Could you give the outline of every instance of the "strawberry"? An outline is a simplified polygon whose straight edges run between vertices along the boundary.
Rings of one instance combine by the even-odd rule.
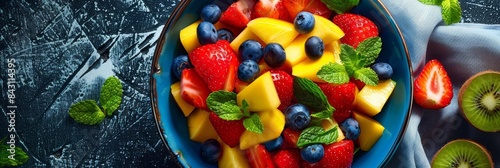
[[[341,42],[349,45],[355,48],[359,45],[359,43],[370,37],[374,37],[379,35],[377,26],[373,22],[367,18],[363,16],[355,14],[347,13],[343,13],[345,14],[340,14],[335,16],[332,20],[335,24],[339,26],[341,30],[345,33],[345,36],[341,38]]]
[[[305,167],[315,167],[330,168],[335,167],[342,168],[351,167],[353,159],[354,148],[354,144],[353,141],[349,140],[341,140],[343,141],[333,143],[333,144],[328,145],[324,145],[324,156],[320,161],[313,164],[308,163],[304,163]]]
[[[235,92],[238,93],[249,85],[249,83],[245,82],[242,81],[237,78],[235,81]]]
[[[182,70],[181,81],[181,95],[184,100],[197,108],[205,109],[209,109],[207,107],[206,100],[208,96],[211,92],[203,80],[197,73],[194,69],[190,68]]]
[[[273,159],[275,164],[277,168],[298,168],[300,167],[302,163],[301,162],[302,160],[299,149],[297,148],[292,148],[288,149],[283,149],[278,151],[273,155]]]
[[[322,91],[323,91],[327,98],[329,103],[337,110],[348,110],[352,108],[352,103],[354,102],[356,90],[356,85],[352,82],[347,82],[349,83],[339,85],[323,83],[319,84],[318,85]]]
[[[211,91],[216,91],[221,90],[232,91],[234,88],[235,78],[236,80],[237,67],[239,63],[237,59],[238,59],[236,54],[231,48],[228,41],[224,40],[220,40],[213,44],[207,44],[199,47],[194,50],[188,55],[190,60],[196,71],[205,82],[208,86]]]
[[[284,71],[280,70],[273,70],[275,69],[268,71],[270,72],[273,79],[273,81],[281,103],[279,107],[277,108],[282,111],[283,111],[292,103],[293,93],[293,78],[291,75]]]
[[[230,121],[222,119],[213,112],[210,112],[209,117],[209,119],[212,125],[219,136],[223,142],[232,148],[238,145],[240,140],[240,137],[246,129],[243,125],[243,119],[237,120],[232,120]]]
[[[358,90],[361,90],[365,85],[366,84],[358,79],[352,78],[349,80],[352,82],[357,86]]]
[[[352,111],[349,109],[335,109],[337,110],[333,113],[333,117],[336,122],[340,124],[341,123],[348,118],[351,117]]]
[[[445,107],[450,103],[453,96],[453,93],[451,81],[446,71],[443,66],[439,61],[434,59],[428,62],[424,67],[422,71],[419,75],[415,80],[414,85],[414,99],[417,104],[425,108],[432,109],[440,109]]]
[[[296,131],[289,128],[285,128],[282,133],[283,135],[283,139],[286,145],[287,144],[293,146],[295,148],[298,146],[296,145],[299,137],[301,133],[300,131]]]
[[[303,11],[307,11],[313,14],[319,15],[325,17],[325,18],[329,18],[332,13],[332,11],[328,9],[326,5],[320,0],[282,0],[290,15],[293,19],[299,12]]]
[[[238,0],[237,2],[233,2],[221,15],[219,22],[237,29],[244,29],[249,21],[251,20],[252,15],[251,13],[254,6],[255,2],[254,0]]]
[[[266,17],[278,19],[288,21],[290,22],[294,20],[293,19],[288,12],[282,0],[259,0],[254,6],[252,13],[252,17],[255,18],[262,17]]]
[[[271,160],[271,156],[269,152],[266,149],[264,145],[260,144],[245,150],[245,152],[246,156],[252,168],[275,168],[275,166],[273,160]]]

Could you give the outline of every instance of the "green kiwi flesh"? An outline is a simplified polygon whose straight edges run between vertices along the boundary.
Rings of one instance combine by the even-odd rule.
[[[463,139],[459,139],[450,142],[443,146],[434,156],[431,163],[431,168],[494,168],[493,162],[489,153],[484,147],[477,143],[469,140]]]
[[[500,131],[500,72],[492,71],[483,71],[473,76],[466,81],[459,90],[458,99],[459,106],[461,110],[463,116],[475,127],[480,130],[487,132],[495,132]]]

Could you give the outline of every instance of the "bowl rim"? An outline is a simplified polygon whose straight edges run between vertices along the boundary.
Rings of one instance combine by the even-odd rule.
[[[161,122],[160,112],[158,106],[158,98],[156,84],[156,80],[153,75],[161,72],[161,68],[159,64],[159,60],[162,52],[162,48],[166,40],[165,35],[172,27],[172,23],[176,22],[180,17],[185,9],[192,0],[184,0],[179,2],[179,3],[174,9],[164,26],[157,42],[152,61],[150,76],[150,102],[152,107],[152,111],[155,119],[155,123],[161,139],[163,143],[162,144],[167,148],[169,155],[176,158],[175,161],[179,167],[183,167],[179,160],[179,154],[174,153],[170,147],[169,143],[166,138],[164,132]],[[397,135],[396,142],[390,148],[388,155],[384,157],[382,164],[378,166],[385,167],[396,151],[396,149],[402,141],[404,135],[405,135],[412,112],[413,102],[413,91],[414,89],[413,84],[414,78],[412,74],[413,70],[410,54],[407,45],[406,41],[401,31],[392,14],[384,4],[381,0],[373,0],[379,3],[382,8],[388,15],[388,19],[392,21],[401,40],[403,46],[404,52],[407,58],[407,62],[409,67],[410,91],[410,100],[409,105],[407,111],[407,115],[403,124],[403,128],[402,128]]]

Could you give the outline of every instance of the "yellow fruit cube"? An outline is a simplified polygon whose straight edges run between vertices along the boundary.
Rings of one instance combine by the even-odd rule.
[[[245,100],[249,105],[248,110],[256,112],[263,111],[273,110],[277,108],[281,103],[279,98],[270,72],[266,72],[260,76],[242,90],[237,94],[237,102],[240,107],[242,106],[242,101]]]
[[[376,86],[365,85],[359,92],[356,96],[354,103],[355,108],[366,115],[371,117],[374,116],[380,112],[389,98],[396,86],[396,82],[390,79],[383,81],[379,81],[378,85]]]
[[[174,99],[181,110],[183,112],[184,116],[188,116],[195,108],[195,107],[188,103],[183,99],[181,95],[180,82],[175,82],[177,83],[172,84],[170,88],[171,88],[171,93]]]
[[[231,48],[237,53],[238,53],[240,45],[245,41],[248,40],[254,40],[259,41],[262,45],[266,44],[260,40],[258,36],[256,35],[247,27],[238,35],[235,38],[230,44]]]
[[[187,120],[187,124],[189,129],[190,139],[194,141],[202,143],[207,140],[210,139],[217,139],[218,135],[209,120],[209,115],[210,113],[201,109],[196,109],[192,114],[188,116]]]
[[[316,75],[323,65],[333,62],[334,62],[334,54],[328,51],[325,51],[323,55],[320,59],[316,60],[306,59],[297,64],[292,67],[292,73],[293,75],[298,77],[307,78],[315,82],[320,82],[324,83],[325,81],[321,79]]]
[[[283,130],[285,125],[285,117],[283,113],[277,109],[267,111],[263,111],[258,113],[260,119],[263,125],[263,133],[261,134],[253,132],[247,130],[241,135],[240,140],[240,149],[243,150],[247,149],[255,145],[269,141],[278,138]]]
[[[332,119],[333,120],[323,120],[321,124],[321,125],[325,130],[329,130],[336,126],[338,126],[337,129],[337,134],[338,136],[336,141],[334,142],[338,142],[346,138],[345,137],[345,136],[340,128],[340,127],[336,121]]]
[[[358,121],[360,128],[360,134],[358,138],[359,143],[360,147],[361,150],[366,151],[370,150],[377,141],[379,140],[383,133],[385,129],[380,123],[373,119],[357,112],[353,112],[353,118],[357,121]]]
[[[327,45],[325,45],[325,51],[329,51],[333,53],[334,57],[335,63],[338,63],[342,65],[343,64],[340,58],[340,54],[341,50],[340,47],[341,43],[340,40],[336,40]]]
[[[315,21],[315,26],[312,32],[308,33],[308,34],[312,35],[317,36],[322,39],[325,45],[330,43],[341,38],[345,35],[343,31],[336,25],[331,21],[328,19],[318,15],[314,15]]]
[[[284,48],[290,44],[297,36],[299,33],[295,29],[292,23],[277,19],[265,17],[261,17],[252,20],[247,24],[247,28],[249,29],[263,41],[267,44],[272,43],[277,43],[281,44]]]
[[[202,21],[197,21],[184,28],[180,31],[180,39],[181,43],[186,51],[189,53],[201,45],[198,40],[196,31],[198,26],[201,22]]]
[[[236,148],[231,148],[227,145],[223,143],[221,143],[222,149],[222,155],[218,162],[218,166],[220,167],[227,168],[250,168],[249,162],[248,161],[243,151],[235,147]]]

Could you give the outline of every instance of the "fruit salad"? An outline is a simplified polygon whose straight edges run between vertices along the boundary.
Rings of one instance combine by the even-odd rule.
[[[391,79],[393,72],[391,64],[375,61],[381,50],[382,42],[378,34],[378,27],[366,17],[348,12],[351,7],[342,12],[319,0],[296,1],[292,0],[238,0],[223,10],[215,4],[210,4],[203,7],[200,13],[200,19],[180,31],[180,40],[187,54],[176,56],[172,64],[172,73],[180,80],[171,85],[171,94],[186,118],[189,130],[190,140],[201,143],[199,156],[208,163],[217,164],[221,167],[350,167],[353,161],[353,157],[357,150],[369,151],[382,135],[385,127],[371,117],[379,114],[395,88],[396,82]]]

